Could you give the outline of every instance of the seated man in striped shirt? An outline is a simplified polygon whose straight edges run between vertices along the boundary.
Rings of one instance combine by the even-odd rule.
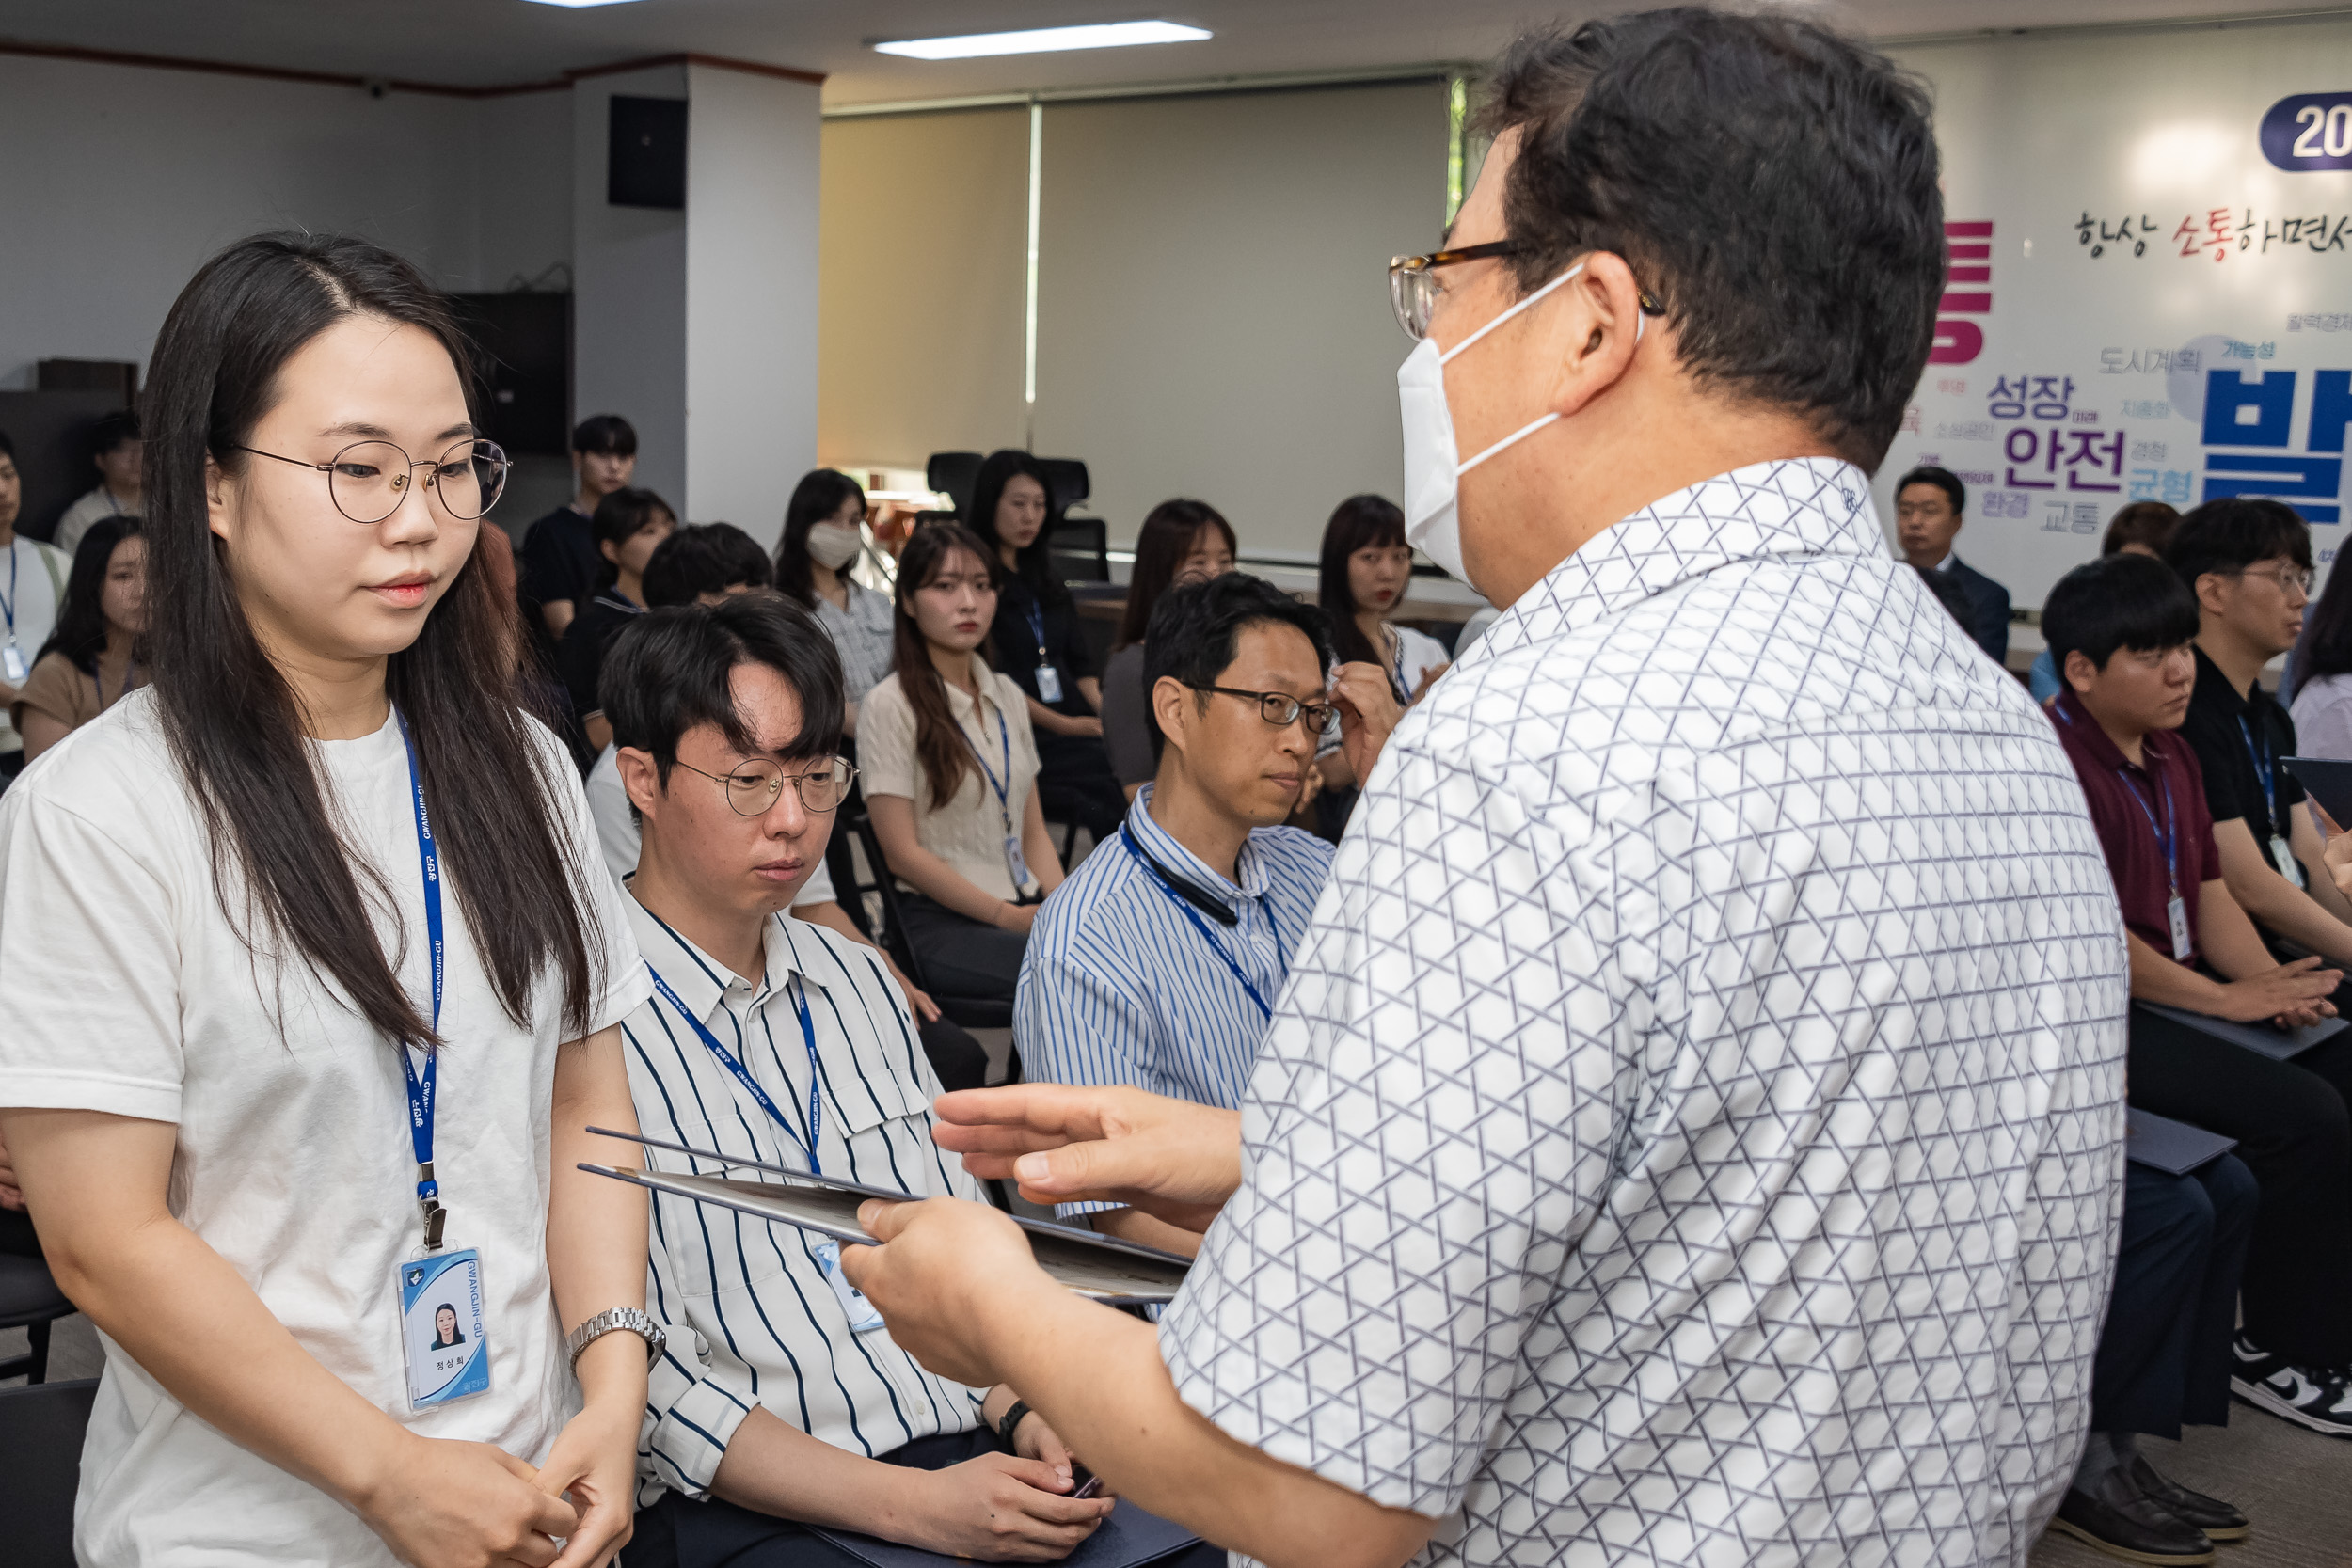
[[[1394,705],[1359,710],[1355,685],[1326,691],[1333,652],[1327,616],[1256,577],[1230,574],[1170,590],[1155,609],[1147,632],[1144,678],[1159,767],[1134,801],[1118,837],[1102,845],[1046,899],[1032,930],[1018,984],[1014,1029],[1033,1078],[1092,1086],[1123,1085],[1230,1109],[1241,1102],[1265,1026],[1330,865],[1330,845],[1287,825],[1324,734],[1343,718],[1344,743],[1362,778],[1397,717]],[[1109,1234],[1191,1256],[1201,1239],[1131,1208],[1075,1202],[1060,1208]],[[1387,694],[1376,674],[1367,705]]]
[[[834,647],[806,611],[772,594],[745,594],[714,606],[660,609],[636,619],[614,641],[601,682],[622,780],[644,831],[628,911],[656,994],[623,1024],[631,1088],[644,1133],[739,1159],[801,1166],[915,1194],[980,1197],[977,1182],[933,1147],[927,1106],[939,1091],[905,1002],[875,951],[783,913],[818,865],[852,771],[836,757],[844,707]],[[734,1212],[656,1196],[646,1305],[669,1338],[653,1369],[642,1436],[638,1525],[627,1563],[784,1568],[853,1561],[805,1527],[835,1527],[981,1560],[1057,1560],[1095,1530],[1110,1503],[1074,1497],[1069,1450],[1008,1388],[972,1389],[930,1374],[896,1345],[863,1299],[842,1282],[834,1243]],[[648,1148],[652,1169],[723,1173],[718,1163]]]

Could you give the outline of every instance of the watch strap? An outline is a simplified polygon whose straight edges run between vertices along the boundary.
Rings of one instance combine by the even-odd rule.
[[[639,1335],[645,1340],[649,1362],[660,1354],[666,1343],[666,1332],[641,1309],[626,1307],[608,1309],[590,1318],[574,1329],[566,1339],[567,1363],[574,1368],[588,1346],[610,1332],[626,1331]]]
[[[1016,1452],[1014,1434],[1021,1421],[1032,1412],[1025,1402],[1017,1398],[999,1419],[996,1430],[1003,1449],[1008,1452]]]

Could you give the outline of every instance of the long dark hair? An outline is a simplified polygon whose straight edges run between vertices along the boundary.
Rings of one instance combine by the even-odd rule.
[[[894,620],[893,666],[916,723],[916,753],[935,809],[956,794],[972,764],[968,740],[961,735],[948,700],[946,684],[932,661],[914,611],[914,594],[937,577],[944,562],[960,551],[974,555],[1001,591],[1002,565],[990,547],[972,531],[952,523],[934,523],[915,530],[898,562]],[[993,665],[993,649],[987,639],[973,655],[984,681]]]
[[[437,1047],[430,1021],[403,988],[371,925],[369,894],[389,896],[382,878],[349,856],[321,795],[295,692],[257,640],[207,520],[206,460],[240,473],[248,460],[239,450],[271,405],[280,370],[300,348],[342,320],[362,313],[432,333],[465,374],[471,361],[443,297],[400,257],[359,239],[279,233],[239,241],[205,264],[173,304],[155,344],[143,408],[151,566],[149,615],[158,707],[173,756],[206,820],[216,898],[252,947],[265,937],[291,946],[375,1027],[395,1040]],[[523,1021],[535,980],[550,967],[561,976],[566,1034],[584,1033],[592,1002],[591,952],[599,944],[593,908],[582,896],[588,872],[565,847],[569,802],[518,701],[512,651],[519,635],[513,597],[497,592],[484,564],[485,523],[473,552],[410,646],[388,658],[387,693],[412,728],[425,803],[469,931],[509,1018]]]
[[[1365,662],[1385,668],[1387,660],[1364,634],[1356,619],[1358,609],[1349,583],[1348,562],[1356,551],[1372,546],[1396,546],[1406,543],[1402,509],[1376,494],[1359,494],[1341,502],[1329,518],[1321,543],[1318,602],[1330,617],[1337,657],[1342,663]]]
[[[1138,531],[1124,610],[1113,651],[1144,641],[1153,609],[1173,581],[1178,569],[1203,531],[1213,526],[1223,535],[1229,553],[1237,553],[1237,540],[1228,521],[1209,504],[1196,499],[1173,499],[1158,504],[1147,515]]]
[[[819,467],[802,477],[788,501],[775,557],[775,588],[806,608],[813,608],[814,589],[806,539],[813,525],[830,519],[852,495],[864,509],[866,502],[864,488],[849,476],[835,469]]]
[[[36,654],[36,661],[55,650],[84,673],[96,676],[97,661],[105,645],[107,630],[103,610],[103,592],[116,547],[125,541],[142,536],[142,520],[136,515],[119,515],[93,522],[77,546],[54,630]]]
[[[2293,687],[2281,694],[2289,703],[2305,685],[2313,680],[2352,672],[2352,572],[2332,568],[2326,584],[2311,611],[2288,664]]]
[[[1026,476],[1039,484],[1046,496],[1047,514],[1042,527],[1030,545],[1017,552],[1013,572],[1043,604],[1068,600],[1068,591],[1052,568],[1050,541],[1058,518],[1054,514],[1052,486],[1042,467],[1031,454],[1018,449],[1001,449],[988,455],[976,476],[970,512],[965,520],[968,531],[984,542],[993,572],[1003,564],[995,552],[1000,541],[996,529],[996,515],[1003,493],[1012,477]]]

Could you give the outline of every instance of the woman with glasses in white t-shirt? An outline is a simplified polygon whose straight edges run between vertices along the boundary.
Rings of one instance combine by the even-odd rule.
[[[507,465],[469,420],[462,341],[439,295],[404,261],[360,241],[287,235],[245,240],[206,264],[174,305],[155,346],[146,404],[152,683],[41,755],[0,807],[0,1132],[54,1273],[105,1337],[106,1364],[83,1453],[75,1548],[84,1561],[602,1565],[627,1538],[652,1325],[643,1313],[647,1215],[640,1191],[573,1168],[626,1153],[583,1127],[635,1128],[616,1025],[648,987],[561,744],[516,705],[513,605],[485,576],[476,542]]]

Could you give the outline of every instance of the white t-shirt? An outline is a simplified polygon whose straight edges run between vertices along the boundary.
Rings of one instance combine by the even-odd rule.
[[[12,640],[20,649],[27,673],[55,627],[64,586],[71,570],[71,558],[51,546],[17,535],[0,553],[0,605],[7,612],[0,615],[0,643]],[[23,742],[5,706],[0,706],[0,754],[23,750]]]
[[[576,1405],[545,1262],[552,1079],[561,1029],[560,978],[543,975],[525,1025],[505,1016],[453,888],[444,896],[446,971],[434,1149],[451,1247],[481,1250],[492,1370],[488,1393],[422,1413],[408,1412],[394,1289],[395,1269],[422,1240],[399,1054],[297,958],[257,957],[237,935],[215,895],[203,821],[165,743],[152,690],[139,690],[36,760],[0,802],[0,1106],[82,1108],[178,1124],[168,1198],[172,1214],[230,1263],[309,1353],[361,1396],[422,1435],[486,1441],[536,1465]],[[191,1415],[109,1338],[105,1368],[82,1457],[75,1548],[83,1564],[392,1564],[389,1551],[353,1512]],[[363,739],[311,744],[326,794],[352,852],[381,874],[392,907],[377,904],[377,932],[412,997],[431,996],[421,870],[405,752],[396,721]],[[559,742],[533,726],[542,764],[558,784],[582,897],[600,927],[592,1029],[618,1022],[650,991],[616,885],[596,875],[585,804]]]
[[[586,796],[603,860],[616,880],[624,880],[635,872],[641,850],[642,833],[617,769],[617,748],[609,744],[595,762],[585,781]],[[795,899],[794,908],[837,900],[826,863],[819,859]]]
[[[130,512],[103,483],[76,499],[61,515],[53,534],[53,546],[70,558],[75,552],[82,537],[96,522]]]

